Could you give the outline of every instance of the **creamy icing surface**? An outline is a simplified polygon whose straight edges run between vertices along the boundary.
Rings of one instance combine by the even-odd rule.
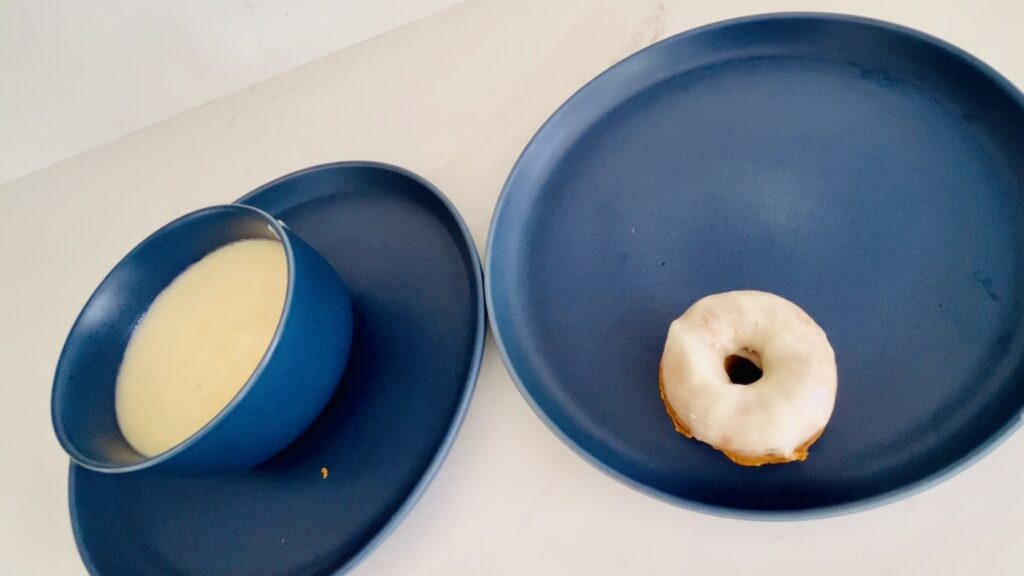
[[[823,330],[797,305],[776,295],[758,291],[732,291],[708,296],[698,301],[670,325],[661,365],[661,374],[665,397],[677,417],[697,439],[742,455],[754,457],[773,455],[792,459],[797,449],[813,438],[825,427],[833,411],[837,387],[837,370],[834,352]],[[733,384],[726,369],[726,358],[733,355],[740,356],[759,366],[763,372],[759,379],[749,384]]]

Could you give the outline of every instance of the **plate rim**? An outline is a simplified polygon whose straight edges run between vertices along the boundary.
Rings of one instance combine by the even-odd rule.
[[[1024,409],[959,459],[922,478],[894,489],[865,498],[839,504],[801,509],[775,510],[758,510],[698,502],[665,492],[638,481],[616,470],[578,444],[543,411],[510,360],[501,328],[495,319],[492,289],[493,263],[492,257],[496,226],[509,197],[511,180],[523,169],[524,159],[538,145],[538,141],[573,102],[585,94],[597,89],[594,85],[611,72],[668,42],[751,22],[813,20],[867,25],[912,38],[942,50],[963,61],[1007,93],[1024,111],[1024,93],[992,67],[956,45],[917,29],[883,20],[844,13],[809,11],[783,11],[759,13],[711,22],[667,37],[619,60],[585,83],[556,108],[538,128],[517,158],[504,182],[491,217],[485,248],[484,287],[488,323],[503,364],[524,400],[548,429],[578,456],[601,472],[622,484],[654,499],[689,510],[727,518],[762,521],[783,521],[808,520],[846,515],[883,506],[924,491],[954,476],[973,465],[1000,445],[1024,424]]]
[[[442,203],[448,214],[454,218],[461,236],[457,237],[468,249],[470,263],[473,268],[472,281],[477,319],[470,366],[456,410],[441,442],[429,464],[401,504],[379,530],[354,554],[329,573],[333,576],[340,576],[349,572],[363,561],[383,543],[414,508],[438,473],[451,450],[464,422],[476,388],[482,363],[488,325],[481,260],[474,240],[460,213],[448,197],[429,181],[415,173],[402,167],[382,162],[362,160],[352,160],[323,163],[293,171],[261,185],[232,202],[242,204],[278,183],[316,171],[341,168],[368,168],[395,173],[415,181]],[[83,541],[80,524],[81,520],[76,503],[76,473],[83,468],[69,461],[68,478],[68,502],[72,532],[77,550],[89,575],[102,576]]]

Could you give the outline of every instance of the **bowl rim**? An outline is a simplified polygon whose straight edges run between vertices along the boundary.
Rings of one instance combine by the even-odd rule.
[[[330,573],[335,576],[348,573],[374,552],[396,529],[417,504],[438,474],[453,446],[465,421],[478,381],[484,357],[488,330],[487,312],[485,303],[483,270],[477,245],[462,215],[448,197],[430,181],[416,173],[396,165],[372,160],[346,160],[323,163],[295,170],[261,185],[234,201],[243,204],[274,186],[324,170],[367,168],[395,174],[413,181],[441,203],[447,216],[452,218],[458,229],[457,236],[466,248],[468,261],[472,268],[471,281],[473,288],[473,308],[476,314],[473,347],[470,364],[456,410],[445,434],[427,468],[391,517],[363,547]],[[76,483],[86,468],[77,466],[73,461],[69,466],[67,491],[73,535],[80,556],[89,574],[100,574],[84,540],[80,522]]]
[[[201,441],[243,401],[265,370],[281,339],[282,332],[292,307],[295,277],[294,252],[284,224],[269,214],[255,207],[238,204],[218,204],[191,211],[167,223],[148,235],[114,265],[97,286],[79,312],[66,338],[57,362],[51,392],[51,421],[56,436],[62,448],[75,463],[94,471],[109,473],[126,473],[150,468],[170,460]],[[61,376],[66,368],[66,356],[72,337],[77,331],[84,315],[119,268],[145,246],[176,226],[190,225],[192,221],[209,213],[224,212],[247,213],[264,221],[284,248],[287,271],[287,284],[283,307],[273,334],[260,360],[243,385],[228,402],[205,424],[189,436],[172,447],[157,454],[129,464],[115,464],[95,459],[85,455],[77,447],[65,428],[58,409],[57,394],[63,380]],[[239,239],[225,243],[206,253],[210,253]]]

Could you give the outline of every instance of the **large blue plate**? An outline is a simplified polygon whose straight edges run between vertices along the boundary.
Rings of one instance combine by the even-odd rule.
[[[975,460],[1018,424],[1024,399],[1024,297],[1024,97],[988,66],[949,44],[918,32],[882,22],[834,15],[780,14],[723,22],[675,36],[634,55],[600,75],[566,102],[535,135],[509,176],[491,224],[486,272],[489,313],[500,351],[526,399],[554,431],[587,460],[631,486],[683,506],[728,515],[771,518],[832,514],[877,504],[922,488]],[[806,463],[750,468],[736,466],[709,447],[675,434],[658,395],[658,365],[668,324],[702,295],[743,288],[771,291],[797,302],[823,326],[836,349],[840,379],[836,411]]]
[[[355,333],[350,361],[343,382],[322,415],[298,441],[264,465],[246,473],[202,478],[185,478],[142,473],[109,475],[71,466],[69,487],[73,528],[84,562],[92,574],[203,574],[288,575],[342,573],[360,560],[404,517],[438,469],[463,419],[480,366],[485,327],[481,273],[474,245],[457,212],[435,188],[415,175],[394,167],[372,163],[338,163],[302,170],[264,186],[239,200],[275,215],[328,259],[350,286],[355,314]]]

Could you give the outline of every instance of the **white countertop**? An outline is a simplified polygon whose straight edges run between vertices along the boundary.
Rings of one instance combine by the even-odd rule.
[[[4,183],[309,62],[454,5],[463,0],[200,0],[169,2],[165,0],[0,0],[0,184]]]
[[[423,175],[444,191],[461,212],[481,250],[500,186],[524,144],[547,116],[580,85],[619,59],[665,36],[715,20],[757,12],[813,9],[861,14],[909,25],[953,42],[986,61],[1019,86],[1024,86],[1024,44],[1018,31],[1024,12],[1015,2],[731,1],[695,6],[650,0],[609,2],[473,0],[203,106],[0,187],[0,263],[0,356],[5,394],[0,409],[3,488],[0,492],[0,573],[66,575],[84,573],[71,537],[66,496],[67,460],[49,429],[49,385],[61,344],[79,308],[108,269],[143,236],[171,218],[204,205],[227,202],[277,176],[308,165],[341,159],[371,159],[399,164]],[[410,516],[353,574],[451,575],[500,574],[1008,574],[1021,572],[1020,534],[1024,534],[1024,434],[1016,434],[976,465],[928,491],[878,509],[823,520],[771,523],[724,519],[672,507],[631,490],[586,464],[550,433],[522,400],[489,340],[476,394],[461,432],[445,465]]]

